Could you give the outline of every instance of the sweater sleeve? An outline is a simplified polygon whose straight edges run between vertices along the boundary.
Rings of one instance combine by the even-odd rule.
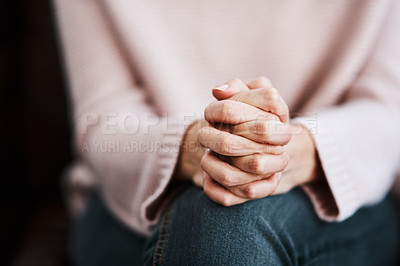
[[[295,120],[308,128],[312,133],[327,182],[329,186],[313,185],[304,186],[304,190],[308,193],[320,218],[329,221],[340,221],[346,219],[363,206],[376,203],[386,195],[392,184],[398,170],[400,158],[400,50],[397,46],[400,42],[400,35],[397,31],[400,27],[400,4],[397,0],[393,5],[385,23],[382,28],[377,41],[365,65],[346,94],[342,105],[318,112],[312,117],[300,117]]]
[[[146,234],[151,226],[158,218],[160,207],[155,210],[151,206],[162,206],[163,201],[157,205],[170,180],[177,161],[180,145],[186,126],[192,122],[186,117],[171,116],[165,117],[160,116],[154,111],[144,90],[140,87],[127,63],[123,50],[119,45],[98,1],[92,0],[83,1],[75,0],[55,0],[55,4],[68,77],[74,115],[75,145],[78,155],[90,165],[96,176],[96,183],[110,210],[126,224],[139,232]]]

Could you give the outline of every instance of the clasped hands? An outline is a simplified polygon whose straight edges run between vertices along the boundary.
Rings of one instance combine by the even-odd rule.
[[[181,154],[179,165],[181,175],[192,181],[197,185],[202,187],[210,199],[224,206],[231,206],[252,200],[286,192],[296,186],[316,181],[317,157],[314,143],[307,129],[303,126],[290,124],[288,107],[280,95],[267,78],[262,77],[245,82],[235,78],[225,84],[214,89],[213,94],[218,101],[209,104],[206,108],[204,114],[207,124],[199,122],[190,128],[186,134],[184,140],[185,147],[193,147],[193,143],[207,150],[184,148]]]

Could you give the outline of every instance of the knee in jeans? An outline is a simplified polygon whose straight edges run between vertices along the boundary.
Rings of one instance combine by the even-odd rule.
[[[205,227],[209,230],[213,229],[218,230],[230,230],[231,226],[239,230],[253,230],[250,228],[261,221],[273,227],[280,224],[283,221],[290,222],[289,216],[293,216],[297,212],[306,207],[309,203],[304,193],[299,190],[293,191],[280,196],[272,196],[261,199],[249,201],[238,205],[227,207],[222,206],[212,201],[200,190],[196,188],[192,188],[185,192],[179,200],[178,206],[180,213],[185,213],[186,218],[190,220],[192,223],[197,224],[201,227]]]
[[[271,259],[275,261],[285,259],[286,261],[289,257],[283,243],[285,235],[283,227],[280,222],[284,212],[285,205],[290,205],[289,200],[291,201],[290,197],[271,197],[247,202],[243,204],[227,207],[222,206],[212,201],[200,190],[196,188],[192,188],[179,197],[173,208],[172,230],[174,233],[169,236],[173,243],[185,243],[185,255],[189,254],[193,258],[204,258],[205,255],[221,259],[221,262],[230,262],[235,264],[258,259],[265,261]]]

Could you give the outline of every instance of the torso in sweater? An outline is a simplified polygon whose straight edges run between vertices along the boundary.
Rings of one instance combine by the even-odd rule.
[[[58,13],[74,108],[74,119],[77,143],[101,141],[150,143],[157,141],[179,145],[183,131],[177,129],[176,136],[164,137],[159,128],[154,127],[146,134],[133,136],[101,134],[101,129],[91,126],[88,133],[82,127],[82,119],[89,113],[117,112],[152,113],[159,117],[192,115],[199,118],[207,104],[212,101],[211,88],[235,77],[243,79],[264,76],[269,78],[287,103],[293,117],[304,117],[311,112],[318,115],[318,133],[314,136],[324,171],[339,211],[334,213],[329,208],[320,192],[307,189],[320,217],[327,220],[344,220],[361,206],[375,202],[386,193],[393,179],[399,154],[399,126],[392,123],[391,112],[386,107],[393,103],[400,105],[400,97],[398,92],[400,71],[396,66],[400,60],[399,53],[391,45],[400,39],[395,33],[399,8],[394,0],[346,0],[328,1],[248,0],[195,1],[177,0],[169,1],[85,0],[55,0]],[[75,184],[92,184],[87,177],[93,175],[111,209],[124,222],[140,232],[147,233],[158,217],[147,217],[147,208],[161,196],[171,177],[178,154],[178,149],[169,152],[113,153],[84,152],[79,155],[87,171],[74,170],[70,172]],[[363,98],[369,99],[356,104],[352,101]],[[365,142],[372,145],[365,153]],[[374,128],[369,125],[369,120],[375,121]],[[347,104],[342,109],[332,107]],[[376,178],[378,174],[382,177],[378,182]]]
[[[190,2],[181,0],[172,2],[115,0],[102,3],[109,23],[126,56],[156,109],[160,113],[202,112],[206,104],[213,100],[209,89],[233,77],[248,78],[259,76],[268,76],[290,107],[291,112],[299,112],[337,104],[364,64],[379,32],[371,29],[380,27],[383,22],[382,12],[386,11],[388,1],[359,0],[355,1],[274,1],[252,0],[245,3],[241,1],[206,1]]]

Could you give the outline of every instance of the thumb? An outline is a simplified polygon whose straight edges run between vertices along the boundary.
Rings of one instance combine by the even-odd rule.
[[[245,83],[238,79],[234,79],[232,80],[231,80],[225,84],[220,86],[218,86],[212,89],[212,93],[214,97],[218,100],[224,100],[229,98],[236,94],[236,93],[249,90],[249,89]]]

